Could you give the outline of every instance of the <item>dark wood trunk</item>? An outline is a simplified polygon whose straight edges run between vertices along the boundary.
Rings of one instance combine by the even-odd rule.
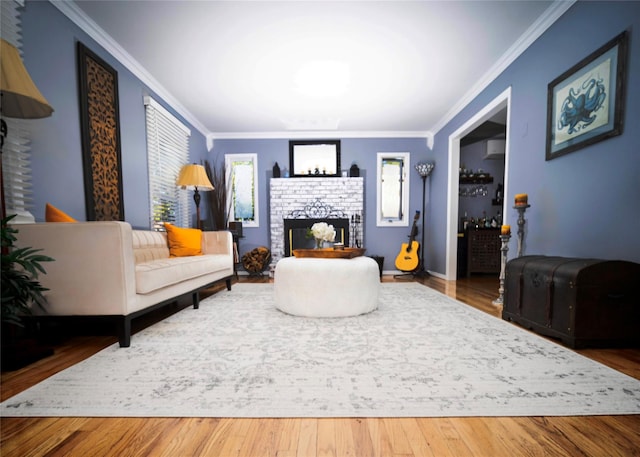
[[[538,256],[525,256],[508,261],[506,269],[503,319],[510,320],[542,334],[561,339],[563,343],[571,347],[640,346],[640,307],[636,298],[640,295],[640,264],[624,261]]]

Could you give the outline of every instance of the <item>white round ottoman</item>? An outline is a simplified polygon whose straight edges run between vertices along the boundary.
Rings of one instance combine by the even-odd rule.
[[[352,259],[284,257],[276,265],[274,276],[274,289],[276,308],[288,314],[309,317],[340,317],[360,315],[377,309],[380,283],[378,263],[370,257],[359,256]]]

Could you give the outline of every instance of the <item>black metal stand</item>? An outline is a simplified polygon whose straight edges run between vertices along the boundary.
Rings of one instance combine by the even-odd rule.
[[[233,240],[233,247],[234,253],[233,251],[234,261],[234,273],[237,279],[239,278],[238,273],[238,267],[242,264],[240,254],[239,256],[240,248],[240,239],[245,237],[241,235],[236,231],[231,231]]]
[[[419,265],[416,271],[411,274],[415,276],[423,278],[431,276],[425,269],[424,254],[425,232],[425,200],[426,182],[427,176],[425,175],[421,176],[422,180],[422,228],[421,237],[420,252],[420,260]]]
[[[394,274],[393,278],[394,277],[396,279],[405,277],[409,277],[413,279],[415,277],[417,277],[417,272],[420,270],[418,269],[413,272],[409,272],[398,274]]]
[[[201,199],[201,197],[198,189],[196,185],[194,192],[194,194],[193,198],[195,203],[196,209],[196,228],[201,229],[200,211],[200,207],[199,207]]]
[[[419,276],[422,263],[422,259],[420,258],[423,254],[419,254],[419,262],[417,268],[412,271],[408,271],[400,270],[404,273],[396,274],[395,273],[394,278],[404,278],[409,277],[412,279]],[[423,219],[423,226],[422,230],[424,230],[424,215],[422,215]],[[423,208],[424,206],[424,192],[423,194]],[[412,233],[411,238],[416,234]],[[422,234],[422,240],[424,240],[424,236]],[[414,230],[418,228],[414,226]]]
[[[414,271],[408,272],[398,275],[394,275],[394,277],[401,277],[408,276],[422,278],[431,276],[425,269],[424,253],[425,235],[425,204],[426,180],[432,171],[435,165],[433,162],[429,163],[420,162],[415,167],[422,179],[422,230],[421,237],[419,262],[418,266]]]

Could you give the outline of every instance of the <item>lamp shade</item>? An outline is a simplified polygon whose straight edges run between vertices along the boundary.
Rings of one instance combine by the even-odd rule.
[[[24,65],[17,49],[2,38],[0,52],[0,92],[1,96],[0,109],[1,115],[10,118],[31,119],[49,117],[54,111],[34,84]]]
[[[192,164],[187,164],[181,168],[177,181],[177,185],[185,189],[195,190],[194,189],[205,191],[206,190],[213,190],[214,188],[207,176],[205,169],[202,165]]]
[[[435,165],[436,164],[432,162],[428,162],[426,163],[423,162],[416,164],[415,167],[418,172],[422,177],[426,177],[430,175]]]

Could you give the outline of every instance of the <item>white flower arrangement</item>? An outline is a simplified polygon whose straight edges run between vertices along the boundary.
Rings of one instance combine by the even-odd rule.
[[[333,226],[328,224],[325,222],[317,222],[319,223],[314,223],[310,230],[311,233],[315,239],[321,241],[332,242],[335,240],[336,232]]]

